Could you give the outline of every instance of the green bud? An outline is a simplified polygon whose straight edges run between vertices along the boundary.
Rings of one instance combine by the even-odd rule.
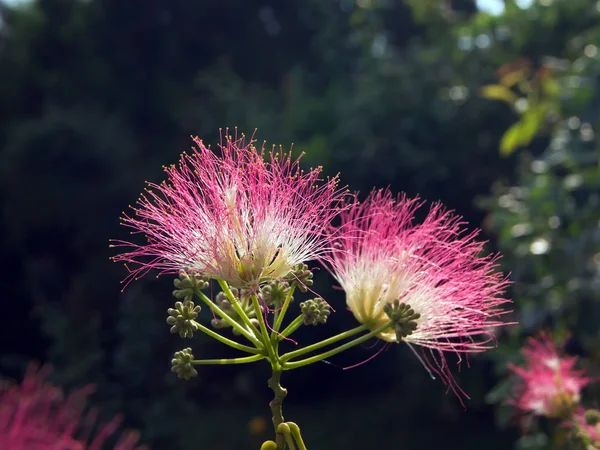
[[[290,284],[285,281],[274,280],[270,282],[266,285],[261,288],[261,294],[262,298],[266,304],[273,307],[278,308],[282,306],[288,293],[290,288]]]
[[[278,446],[274,441],[270,440],[266,441],[261,445],[261,446],[260,450],[278,450],[279,447]]]
[[[169,308],[168,311],[169,316],[166,320],[167,324],[171,325],[170,333],[179,333],[180,337],[185,338],[189,338],[193,337],[193,333],[199,329],[194,321],[197,317],[201,309],[199,305],[195,305],[191,300],[187,300],[183,302],[179,301],[175,303],[175,308]]]
[[[301,313],[302,311],[303,321],[304,325],[312,325],[316,326],[320,323],[326,323],[327,319],[331,312],[330,307],[322,298],[314,298],[316,299],[307,300],[304,302],[300,303]]]
[[[227,322],[222,319],[214,318],[211,321],[211,326],[216,329],[219,329],[224,328],[228,326]]]
[[[420,314],[415,312],[407,303],[401,303],[398,298],[394,302],[386,304],[383,309],[386,314],[394,324],[397,339],[399,343],[403,338],[408,336],[414,332],[418,325],[417,321],[420,317]]]
[[[309,270],[307,265],[303,263],[298,263],[300,264],[295,265],[292,271],[287,278],[291,283],[291,284],[296,286],[301,292],[306,293],[308,289],[308,287],[313,285],[313,273]]]
[[[172,367],[171,371],[177,373],[179,378],[189,380],[189,379],[197,376],[198,374],[192,364],[194,357],[191,349],[189,347],[175,353],[173,358],[171,362]]]
[[[594,426],[600,423],[600,411],[594,409],[590,409],[585,411],[585,419],[587,424],[590,425]]]
[[[180,270],[178,278],[174,280],[174,285],[175,289],[173,292],[173,296],[179,300],[191,301],[194,298],[195,290],[201,290],[206,289],[209,285],[207,278],[197,274],[188,274],[185,270]]]

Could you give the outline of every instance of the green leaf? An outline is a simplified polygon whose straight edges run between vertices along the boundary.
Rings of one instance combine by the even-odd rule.
[[[504,101],[512,105],[517,99],[517,95],[505,86],[494,84],[496,85],[489,85],[483,86],[480,90],[480,95],[485,98]]]
[[[501,85],[505,86],[505,87],[509,88],[514,86],[525,78],[525,73],[521,70],[515,70],[504,75],[500,80]]]
[[[551,98],[557,98],[560,93],[561,89],[560,85],[556,79],[549,76],[545,76],[542,80],[541,84],[544,92]]]
[[[542,124],[546,114],[546,109],[542,104],[529,109],[522,115],[520,120],[509,128],[502,137],[500,143],[500,153],[504,156],[508,156],[514,152],[519,147],[528,145],[538,132]]]

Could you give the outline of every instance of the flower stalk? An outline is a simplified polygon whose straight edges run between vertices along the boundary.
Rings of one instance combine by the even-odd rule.
[[[263,337],[263,341],[269,356],[269,358],[274,370],[278,370],[279,366],[279,362],[272,344],[271,337],[266,327],[264,315],[259,303],[258,299],[255,294],[251,296],[253,306],[255,310],[258,320],[261,333]]]
[[[268,381],[268,385],[274,393],[274,397],[269,404],[272,414],[272,420],[276,433],[276,442],[278,450],[283,450],[285,447],[285,436],[280,431],[279,426],[284,423],[284,419],[282,411],[282,407],[283,401],[287,395],[287,390],[280,385],[280,380],[282,371],[276,371],[274,370],[271,377]]]
[[[239,316],[247,327],[254,333],[254,337],[260,333],[258,331],[244,310],[240,305],[238,301],[233,294],[228,284],[225,280],[217,280],[221,288],[230,302],[235,311]],[[257,317],[261,315],[257,310]]]
[[[290,323],[281,333],[277,334],[274,333],[274,337],[277,338],[281,339],[287,337],[288,337],[299,328],[303,325],[303,315],[300,315]]]
[[[263,354],[265,350],[254,347],[247,346],[239,343],[217,333],[205,326],[201,324],[196,321],[192,321],[199,331],[201,331],[210,337],[217,340],[222,343],[231,347],[235,349],[249,353],[256,354]]]
[[[214,303],[210,298],[200,291],[196,291],[196,295],[207,304],[210,308],[230,325],[255,345],[259,349],[263,348],[263,344],[256,336],[256,334],[252,333],[242,326]],[[237,300],[233,304],[231,305],[237,304]]]
[[[349,338],[361,332],[369,330],[366,325],[361,325],[357,327],[316,343],[285,354],[280,357],[280,359],[284,364],[291,359],[296,358],[305,354],[313,352],[326,346],[331,345],[341,340]],[[297,319],[293,322],[296,323]],[[386,325],[385,329],[387,329]]]
[[[379,334],[388,330],[394,326],[393,322],[389,322],[371,332],[333,349],[299,361],[287,362],[283,364],[283,370],[290,370],[305,366],[328,358],[353,347],[361,344],[372,338],[377,337]],[[356,330],[362,327],[358,327],[352,330],[356,334]]]
[[[266,358],[266,355],[257,354],[252,356],[245,357],[231,358],[218,359],[196,360],[192,360],[192,365],[227,365],[244,364],[259,361]]]
[[[280,310],[275,312],[275,316],[274,320],[273,331],[278,332],[282,324],[285,315],[291,302],[295,288],[295,284],[292,284],[288,291],[284,302]]]

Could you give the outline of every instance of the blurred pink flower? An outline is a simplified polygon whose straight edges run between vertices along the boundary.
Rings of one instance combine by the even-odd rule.
[[[515,397],[508,402],[525,413],[552,418],[560,417],[571,412],[579,404],[581,389],[591,382],[584,371],[575,369],[577,358],[561,355],[551,336],[543,333],[538,339],[528,338],[522,350],[525,360],[525,367],[519,367],[512,364],[508,367],[518,376],[518,382],[515,388]]]
[[[114,242],[113,246],[133,247],[131,251],[116,256],[113,260],[136,264],[126,281],[143,275],[151,269],[158,269],[162,273],[177,273],[182,269],[216,279],[224,280],[234,286],[257,288],[260,283],[288,275],[294,266],[323,255],[329,250],[329,238],[325,230],[332,218],[338,213],[336,206],[347,193],[339,188],[337,176],[319,185],[321,167],[304,172],[299,167],[299,159],[291,160],[291,154],[273,148],[266,156],[264,148],[259,152],[243,135],[239,138],[226,135],[220,146],[220,155],[216,154],[198,138],[193,139],[197,147],[191,155],[183,154],[178,165],[165,168],[168,180],[159,185],[149,183],[150,187],[138,202],[134,218],[124,214],[122,222],[136,233],[144,233],[148,242],[142,245],[119,241]]]
[[[397,300],[408,305],[419,315],[416,329],[401,341],[421,346],[427,366],[441,377],[457,394],[464,393],[456,384],[449,369],[444,352],[455,352],[461,360],[461,355],[486,350],[495,342],[491,329],[504,324],[497,318],[507,312],[497,307],[509,301],[501,296],[509,281],[497,271],[495,256],[479,257],[484,243],[473,240],[478,233],[464,234],[460,219],[445,210],[438,203],[432,206],[421,224],[412,224],[417,210],[423,205],[416,199],[409,199],[402,195],[395,197],[387,190],[372,191],[364,203],[354,202],[350,209],[341,213],[341,224],[337,230],[331,272],[345,291],[347,304],[357,320],[373,330],[390,321],[383,307]],[[390,342],[398,342],[394,328],[379,334],[380,339]]]
[[[94,389],[89,386],[76,391],[64,398],[62,390],[45,381],[50,371],[46,365],[40,369],[31,363],[21,384],[0,383],[0,449],[5,450],[100,450],[106,442],[117,430],[122,420],[119,415],[108,423],[101,425],[96,424],[97,412],[93,410],[84,415],[87,398]],[[140,450],[146,447],[137,447],[138,435],[134,432],[126,432],[120,438],[112,450]]]

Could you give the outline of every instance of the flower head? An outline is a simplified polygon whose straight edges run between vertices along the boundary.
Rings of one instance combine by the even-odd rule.
[[[23,381],[20,385],[0,384],[0,449],[7,450],[98,450],[115,433],[121,422],[121,417],[117,416],[107,424],[95,426],[97,412],[91,411],[84,416],[87,398],[94,389],[90,386],[80,389],[65,398],[61,390],[45,381],[49,371],[48,367],[38,368],[31,364]],[[122,435],[113,450],[142,450],[137,446],[138,436],[133,431]],[[91,432],[95,429],[95,434],[90,437]]]
[[[341,214],[341,224],[337,230],[331,271],[346,293],[347,305],[358,321],[373,330],[390,325],[390,319],[398,321],[396,326],[389,326],[378,335],[383,341],[414,344],[428,350],[423,352],[427,365],[457,392],[453,378],[448,368],[444,352],[451,351],[459,354],[485,351],[493,340],[492,329],[503,323],[496,319],[505,312],[497,307],[508,301],[500,296],[507,284],[506,279],[495,270],[495,257],[479,257],[483,244],[474,240],[476,233],[464,235],[458,218],[443,210],[440,205],[434,205],[420,224],[413,224],[415,214],[422,205],[417,199],[409,199],[402,195],[395,197],[387,190],[378,190],[371,193],[363,204],[355,202]]]
[[[589,383],[590,379],[586,377],[584,371],[575,369],[577,358],[561,355],[550,335],[544,334],[538,339],[529,338],[522,350],[525,360],[524,367],[510,365],[509,367],[519,380],[515,388],[515,397],[508,402],[525,413],[553,418],[560,417],[573,410],[579,403],[581,389]]]
[[[338,188],[337,176],[319,185],[321,167],[305,172],[299,168],[299,158],[292,161],[291,154],[273,148],[267,155],[264,150],[258,151],[243,135],[239,138],[226,135],[220,146],[220,154],[215,153],[198,138],[193,138],[197,147],[191,155],[183,154],[178,165],[165,168],[168,180],[159,185],[149,183],[150,187],[138,202],[134,218],[125,214],[121,222],[136,232],[146,234],[147,242],[141,245],[118,241],[113,245],[132,247],[129,251],[112,259],[136,264],[127,280],[140,276],[152,269],[158,269],[162,273],[177,273],[182,270],[225,281],[234,286],[257,289],[264,282],[282,278],[289,274],[296,265],[314,259],[328,250],[328,234],[323,231],[337,212],[336,205],[346,194]]]

